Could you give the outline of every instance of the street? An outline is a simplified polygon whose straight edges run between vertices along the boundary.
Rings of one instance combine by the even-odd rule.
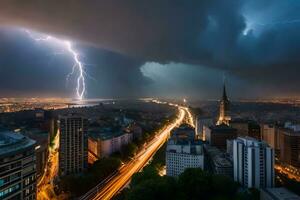
[[[164,129],[159,133],[157,135],[145,148],[145,149],[135,156],[135,158],[130,162],[126,164],[120,169],[118,173],[117,173],[106,181],[104,186],[100,188],[95,188],[80,199],[99,199],[103,200],[110,199],[117,193],[127,184],[128,184],[133,174],[141,170],[145,166],[160,147],[165,143],[169,136],[171,130],[177,126],[179,126],[185,120],[192,125],[193,119],[192,121],[192,116],[189,112],[188,108],[175,105],[179,108],[179,113],[177,119],[171,124]]]

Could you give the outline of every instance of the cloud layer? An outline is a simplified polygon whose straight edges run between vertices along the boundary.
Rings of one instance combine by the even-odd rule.
[[[0,5],[0,24],[5,25],[20,26],[55,35],[64,38],[81,41],[83,46],[93,46],[93,48],[86,48],[86,54],[90,61],[97,64],[98,69],[92,69],[92,74],[101,82],[101,86],[91,87],[93,92],[98,94],[99,88],[108,95],[115,96],[127,96],[147,95],[147,87],[154,84],[155,77],[141,73],[141,66],[148,67],[148,73],[151,66],[147,62],[161,63],[153,65],[166,65],[170,66],[174,63],[174,70],[156,70],[162,73],[167,73],[171,76],[180,71],[183,78],[177,85],[193,85],[188,77],[192,77],[191,72],[196,73],[195,77],[209,76],[208,79],[200,80],[202,84],[212,85],[220,82],[213,81],[219,79],[220,74],[225,70],[234,84],[239,84],[243,88],[247,88],[253,92],[252,96],[296,96],[300,93],[298,75],[300,62],[298,54],[300,47],[300,12],[300,2],[293,0],[284,1],[276,0],[213,0],[205,1],[193,0],[189,1],[173,0],[155,0],[151,1],[141,0],[124,1],[92,0],[87,1],[75,0],[71,1],[49,0],[42,1],[28,0],[1,0]],[[200,91],[209,93],[210,87],[206,90],[199,87]],[[184,65],[190,65],[198,70],[192,70]],[[177,63],[183,63],[179,69]],[[194,86],[193,92],[198,89]],[[181,88],[178,92],[184,93]],[[212,73],[215,69],[217,73]]]

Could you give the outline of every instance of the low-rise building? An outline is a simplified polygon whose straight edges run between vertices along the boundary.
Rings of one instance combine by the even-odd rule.
[[[90,152],[94,155],[99,158],[106,157],[110,155],[115,152],[121,151],[122,146],[129,144],[133,139],[133,134],[129,132],[130,133],[121,131],[123,130],[117,129],[108,128],[105,128],[101,129],[95,130],[90,130],[89,133],[88,144],[89,152]]]

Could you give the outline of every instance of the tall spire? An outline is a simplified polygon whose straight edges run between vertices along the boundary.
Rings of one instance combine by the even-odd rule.
[[[226,92],[226,87],[225,82],[224,80],[223,89],[223,95],[222,100],[224,100],[228,101],[227,95]]]
[[[226,78],[225,73],[223,73],[223,93],[222,100],[228,101],[227,95],[226,92],[226,86],[225,82]]]

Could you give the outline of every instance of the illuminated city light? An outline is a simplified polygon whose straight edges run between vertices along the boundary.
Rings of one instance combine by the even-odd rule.
[[[74,74],[75,69],[77,68],[78,72],[76,88],[76,93],[77,99],[81,100],[85,98],[84,97],[86,90],[85,76],[86,72],[84,70],[84,64],[80,61],[79,57],[79,53],[74,49],[71,42],[66,40],[60,40],[54,37],[48,35],[41,37],[37,37],[36,34],[34,34],[31,32],[27,30],[24,31],[34,40],[38,42],[42,42],[40,41],[46,42],[52,40],[54,40],[59,44],[66,50],[67,50],[72,57],[74,61],[74,64],[72,68],[72,72],[67,75],[66,80],[68,83],[69,77],[73,74]]]

